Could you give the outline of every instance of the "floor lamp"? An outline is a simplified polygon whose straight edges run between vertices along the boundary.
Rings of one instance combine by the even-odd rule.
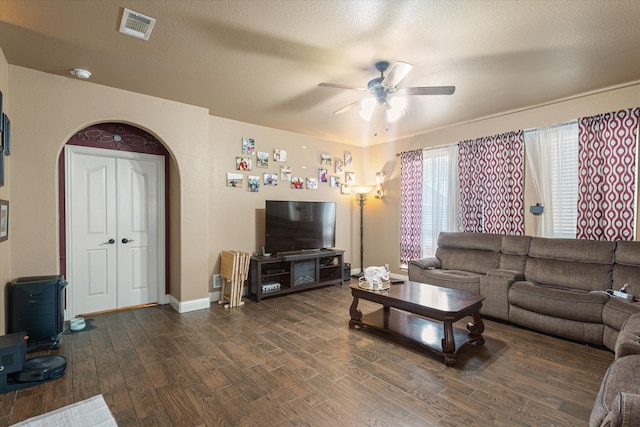
[[[367,194],[373,189],[368,186],[359,186],[352,189],[356,192],[356,201],[358,202],[360,209],[360,271],[358,275],[354,275],[353,277],[362,277],[364,274],[364,261],[363,263],[364,255],[363,239],[364,233],[364,205],[367,199]]]

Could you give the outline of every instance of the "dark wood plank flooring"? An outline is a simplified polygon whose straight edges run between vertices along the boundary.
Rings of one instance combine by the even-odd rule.
[[[64,336],[60,350],[50,351],[68,357],[68,370],[63,378],[43,385],[0,395],[0,426],[5,426],[102,393],[120,426],[346,426],[365,425],[388,426],[585,426],[603,374],[614,357],[610,351],[558,339],[486,319],[485,346],[469,345],[460,350],[456,366],[447,368],[440,360],[361,330],[348,329],[350,293],[346,287],[328,287],[256,302],[247,299],[244,306],[230,310],[213,303],[210,309],[180,315],[167,305],[94,316],[96,329]],[[364,313],[377,309],[376,304],[360,301]]]

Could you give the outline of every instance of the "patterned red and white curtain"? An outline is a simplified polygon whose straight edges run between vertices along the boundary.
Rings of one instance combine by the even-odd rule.
[[[418,259],[421,255],[421,232],[422,212],[423,154],[421,149],[401,153],[400,157],[401,165],[401,234],[400,251],[401,265],[405,265],[413,259]]]
[[[634,240],[636,179],[636,153],[638,138],[638,118],[640,114],[640,107],[583,118],[579,120],[579,173],[577,237],[583,239],[615,241],[614,240]]]
[[[459,148],[460,198],[459,225],[460,231],[524,235],[524,138],[522,130],[498,135],[461,142]]]

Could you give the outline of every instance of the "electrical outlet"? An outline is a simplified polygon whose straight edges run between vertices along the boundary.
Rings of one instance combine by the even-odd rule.
[[[219,274],[215,274],[213,275],[212,288],[220,288],[221,286],[221,277]]]
[[[385,263],[384,266],[387,271],[389,271],[389,264],[387,263]]]

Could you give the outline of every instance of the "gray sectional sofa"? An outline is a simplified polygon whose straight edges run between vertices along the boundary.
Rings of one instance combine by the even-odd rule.
[[[625,287],[628,294],[640,296],[640,242],[612,242],[570,239],[556,239],[476,233],[444,232],[439,235],[438,246],[435,256],[411,261],[408,267],[408,280],[463,290],[485,296],[481,313],[486,316],[506,321],[542,332],[586,343],[605,346],[616,353],[616,360],[609,369],[638,360],[633,371],[640,372],[640,303],[612,296],[608,293]],[[603,382],[606,392],[601,391],[599,411],[594,407],[591,425],[616,425],[610,413],[616,401],[620,417],[638,415],[637,411],[627,415],[626,410],[638,411],[640,407],[640,390],[624,388],[615,374],[608,374]],[[618,353],[620,348],[627,348],[624,356]],[[637,350],[637,355],[630,354],[629,348]],[[635,333],[634,341],[629,337]]]

